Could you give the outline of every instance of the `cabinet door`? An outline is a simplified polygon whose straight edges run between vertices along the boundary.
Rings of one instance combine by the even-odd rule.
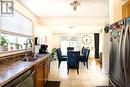
[[[45,74],[45,67],[44,65],[43,72],[43,87],[44,87],[46,83]]]
[[[49,67],[49,63],[48,58],[46,62],[44,65],[45,69],[44,70],[44,82],[46,85],[46,83],[48,79]]]
[[[43,86],[43,82],[44,72],[43,73],[44,69],[42,66],[40,69],[36,70],[36,87],[42,87]]]
[[[46,62],[45,65],[45,81],[47,81],[48,75],[48,62]]]
[[[125,3],[122,7],[122,17],[125,18],[130,16],[130,0],[129,1]]]

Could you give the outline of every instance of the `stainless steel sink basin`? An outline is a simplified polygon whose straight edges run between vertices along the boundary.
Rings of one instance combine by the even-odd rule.
[[[28,61],[32,62],[37,60],[39,58],[35,58],[31,57],[32,58],[28,57],[30,58],[23,58],[22,61]]]
[[[20,61],[27,61],[32,62],[37,60],[43,56],[38,54],[36,55],[33,56],[35,57],[30,57],[24,58]]]

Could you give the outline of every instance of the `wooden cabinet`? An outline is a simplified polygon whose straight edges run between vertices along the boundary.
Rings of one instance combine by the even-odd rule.
[[[122,7],[122,17],[125,18],[130,16],[130,0],[128,0]]]
[[[45,83],[47,81],[49,70],[49,62],[46,62],[45,67]]]
[[[48,76],[49,68],[49,64],[48,57],[45,58],[41,61],[35,65],[35,86],[38,87],[44,87],[44,86],[46,83]]]
[[[36,75],[35,80],[36,78],[35,82],[36,80],[36,87],[42,87],[40,86],[44,84],[44,79],[43,81],[44,75],[44,71],[43,73],[44,69],[42,66],[40,69],[40,66],[38,70],[36,70]]]

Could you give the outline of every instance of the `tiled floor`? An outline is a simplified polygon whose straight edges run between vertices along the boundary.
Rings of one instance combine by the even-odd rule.
[[[102,73],[101,69],[100,64],[95,61],[94,59],[90,59],[89,62],[89,69],[81,63],[80,64],[79,70],[79,74],[77,74],[77,70],[75,69],[70,69],[70,73],[68,75],[67,72],[67,62],[62,62],[59,69],[58,68],[58,62],[56,61],[51,62],[50,72],[48,78],[48,80],[61,81],[60,87],[91,87],[100,86],[104,86],[108,85],[108,75],[103,73]]]

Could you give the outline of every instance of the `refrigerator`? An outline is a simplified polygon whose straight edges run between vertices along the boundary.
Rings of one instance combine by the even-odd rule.
[[[111,25],[110,26],[110,44],[109,61],[109,86],[112,87],[130,87],[130,17],[125,19],[124,19]]]

